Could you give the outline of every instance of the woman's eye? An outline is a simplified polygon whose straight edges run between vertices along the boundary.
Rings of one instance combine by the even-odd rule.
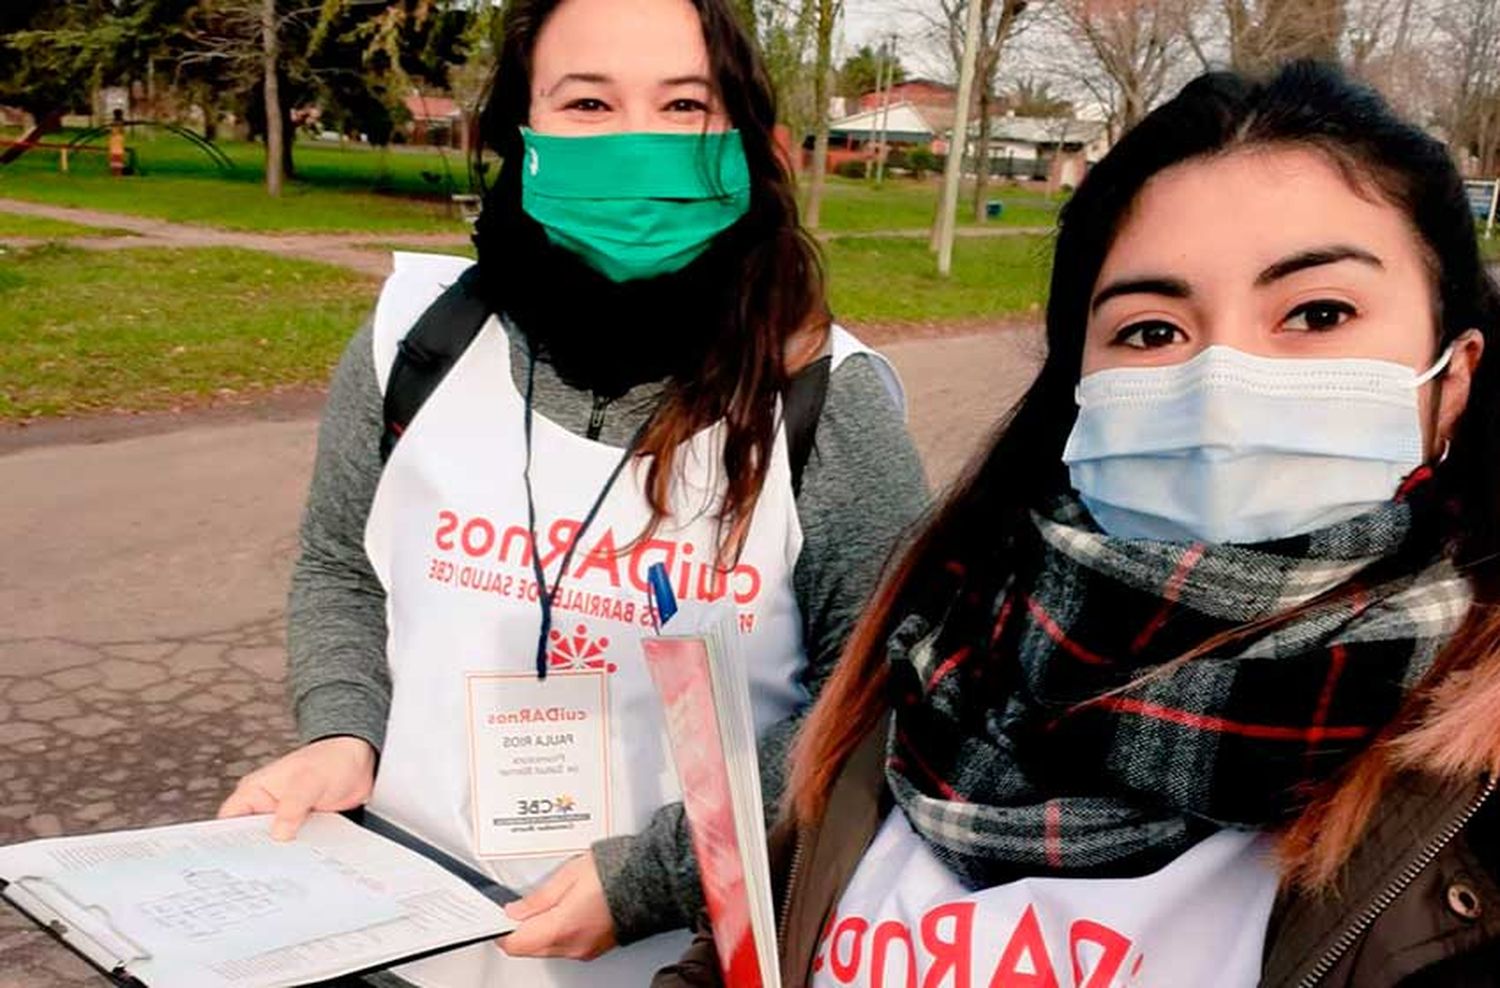
[[[1114,343],[1140,349],[1153,349],[1167,346],[1185,337],[1179,328],[1169,323],[1161,322],[1143,322],[1128,326],[1118,332],[1114,339]]]
[[[1302,304],[1293,309],[1283,321],[1282,325],[1284,329],[1296,331],[1325,331],[1338,327],[1356,314],[1354,307],[1346,303],[1327,300],[1320,300]]]
[[[569,102],[565,105],[564,110],[577,110],[585,112],[601,112],[606,111],[610,108],[601,100],[594,98],[580,98]]]
[[[705,113],[709,111],[708,105],[700,100],[689,98],[674,99],[666,105],[666,111],[676,113]]]

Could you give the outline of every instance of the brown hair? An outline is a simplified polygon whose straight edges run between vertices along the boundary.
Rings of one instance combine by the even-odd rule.
[[[800,224],[785,157],[775,142],[776,105],[769,77],[754,44],[726,0],[691,0],[699,15],[717,94],[733,126],[740,132],[751,177],[751,201],[748,213],[718,240],[719,250],[739,250],[724,285],[707,292],[713,311],[703,312],[704,338],[713,340],[701,362],[670,377],[661,405],[637,447],[638,456],[651,458],[645,486],[653,514],[648,536],[670,512],[670,496],[679,448],[696,433],[722,420],[725,427],[722,464],[727,488],[718,512],[721,564],[742,546],[770,460],[777,433],[776,402],[791,373],[821,352],[829,325],[819,249]],[[485,144],[511,164],[522,160],[519,129],[529,121],[532,56],[539,32],[562,0],[512,0],[506,7],[499,57],[480,121]],[[520,207],[520,167],[506,164],[488,195],[476,232],[482,270],[488,257],[503,258],[502,243],[529,220]]]
[[[1482,264],[1462,182],[1444,146],[1393,114],[1380,97],[1327,66],[1297,62],[1262,82],[1223,72],[1202,76],[1131,130],[1089,173],[1062,212],[1047,308],[1048,354],[1038,378],[895,566],[856,628],[840,663],[794,744],[787,807],[798,820],[814,820],[823,813],[834,780],[854,749],[888,711],[885,641],[897,623],[937,587],[952,584],[955,561],[964,592],[992,598],[1016,569],[1030,510],[1070,486],[1060,455],[1077,412],[1073,396],[1080,372],[1089,298],[1114,238],[1138,192],[1152,176],[1173,165],[1246,147],[1291,146],[1316,149],[1405,215],[1431,258],[1438,346],[1475,327],[1489,335],[1500,323],[1500,298]],[[1450,455],[1434,471],[1438,498],[1455,510],[1449,538],[1454,558],[1474,587],[1476,605],[1403,711],[1374,743],[1317,791],[1284,835],[1285,875],[1301,885],[1325,884],[1338,872],[1395,772],[1412,765],[1458,775],[1500,767],[1500,739],[1492,727],[1500,702],[1500,360],[1488,355],[1476,371],[1467,407],[1453,435]],[[1208,641],[1149,675],[1162,674],[1225,643],[1264,630],[1259,622]]]

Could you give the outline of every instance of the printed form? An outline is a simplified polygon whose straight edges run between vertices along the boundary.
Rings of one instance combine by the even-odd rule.
[[[192,823],[154,829],[42,840],[0,849],[0,876],[8,882],[3,894],[43,923],[59,923],[70,933],[63,938],[107,971],[119,967],[151,988],[277,988],[308,983],[495,936],[515,928],[501,907],[437,864],[338,815],[319,813],[310,817],[292,843],[273,842],[266,816]]]

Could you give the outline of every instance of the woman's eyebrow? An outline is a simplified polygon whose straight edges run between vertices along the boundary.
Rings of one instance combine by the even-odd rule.
[[[1189,299],[1192,293],[1187,281],[1169,276],[1141,276],[1117,280],[1105,286],[1096,293],[1090,305],[1091,311],[1096,311],[1106,302],[1115,297],[1132,294],[1147,294],[1179,299]]]
[[[661,85],[666,86],[676,86],[697,84],[708,88],[712,88],[712,83],[710,79],[701,75],[688,75],[669,78],[662,80]]]
[[[1262,287],[1306,269],[1352,260],[1380,269],[1385,266],[1378,256],[1364,249],[1350,245],[1336,244],[1297,252],[1273,263],[1263,270],[1255,279],[1255,286]]]
[[[568,83],[607,84],[612,81],[611,77],[598,73],[569,73],[562,76],[550,87],[542,91],[540,95],[549,96]]]

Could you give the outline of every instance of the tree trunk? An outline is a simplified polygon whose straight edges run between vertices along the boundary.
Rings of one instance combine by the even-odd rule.
[[[218,109],[215,101],[209,99],[200,104],[200,109],[204,116],[203,135],[206,141],[213,142],[217,139],[218,129]]]
[[[1139,90],[1133,84],[1122,89],[1122,105],[1120,115],[1122,133],[1131,130],[1144,116],[1144,101]]]
[[[991,139],[991,129],[992,95],[987,86],[980,89],[978,97],[979,130],[975,155],[974,221],[981,224],[986,221],[987,193],[990,175],[990,163],[989,158]]]
[[[814,99],[816,127],[811,176],[808,187],[804,224],[808,229],[819,229],[821,217],[821,205],[826,177],[829,140],[829,118],[830,86],[832,71],[832,39],[835,17],[835,0],[818,0],[817,49],[814,84]]]
[[[263,77],[266,131],[266,187],[268,195],[276,198],[281,195],[284,180],[287,152],[284,119],[280,96],[279,65],[279,43],[275,0],[262,0],[261,18],[263,63]]]
[[[1251,67],[1255,60],[1250,50],[1250,15],[1241,0],[1225,0],[1224,7],[1228,29],[1229,55],[1229,67],[1236,71],[1246,71]]]

